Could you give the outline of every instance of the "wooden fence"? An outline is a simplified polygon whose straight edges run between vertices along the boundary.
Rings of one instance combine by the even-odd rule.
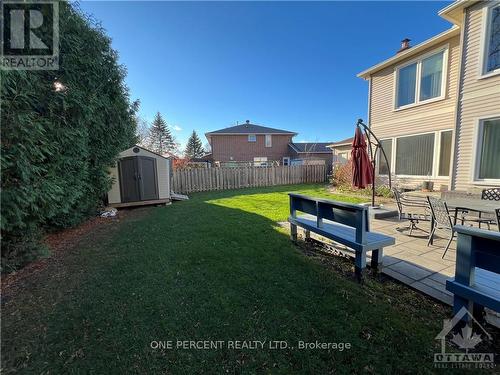
[[[226,168],[222,167],[186,169],[173,171],[172,182],[172,188],[173,192],[180,193],[245,188],[292,184],[323,182],[326,180],[326,165],[300,165],[297,166],[255,167],[242,167]]]

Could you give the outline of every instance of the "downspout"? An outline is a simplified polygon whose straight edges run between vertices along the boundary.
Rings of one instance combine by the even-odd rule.
[[[453,145],[449,180],[450,190],[455,190],[456,186],[456,173],[458,166],[457,152],[459,140],[460,124],[461,96],[463,81],[463,71],[465,42],[465,33],[466,9],[463,9],[462,20],[460,35],[459,48],[458,79],[458,83],[456,89],[456,93],[454,117],[455,124],[453,134],[452,143]]]
[[[368,99],[367,118],[367,124],[370,128],[371,126],[371,102],[372,92],[372,88],[371,79],[372,81],[371,74],[368,78]]]

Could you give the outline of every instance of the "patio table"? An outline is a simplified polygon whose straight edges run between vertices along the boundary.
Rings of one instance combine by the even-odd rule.
[[[500,208],[500,201],[482,200],[477,197],[472,196],[470,197],[458,196],[456,197],[447,197],[444,199],[450,211],[454,210],[454,225],[457,221],[458,213],[460,210],[477,212],[480,214],[488,214],[495,215],[495,209]],[[404,193],[406,196],[424,200],[423,199],[428,195],[437,196],[437,192],[428,192],[412,191]],[[434,218],[431,216],[431,229],[434,225]],[[433,243],[432,238],[430,243]]]
[[[495,209],[500,208],[500,201],[483,200],[474,198],[456,197],[458,198],[446,198],[445,201],[449,208],[469,210],[478,212],[491,214],[495,214]]]
[[[449,209],[454,209],[454,224],[457,225],[458,212],[461,210],[478,212],[480,216],[482,213],[491,214],[495,215],[495,209],[500,208],[500,202],[487,200],[483,200],[471,197],[472,198],[462,197],[458,197],[454,198],[446,198],[445,201]],[[434,218],[431,218],[431,229],[434,224]],[[431,245],[433,242],[431,238]]]

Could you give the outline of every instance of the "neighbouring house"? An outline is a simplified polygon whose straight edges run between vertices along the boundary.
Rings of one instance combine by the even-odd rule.
[[[352,137],[336,142],[332,143],[327,146],[332,154],[332,162],[334,166],[338,165],[342,165],[347,163],[351,156],[352,144],[354,137]]]
[[[110,168],[110,175],[114,181],[108,194],[108,205],[118,207],[165,203],[169,202],[171,197],[170,192],[170,159],[155,153],[140,146],[136,145],[119,154],[118,160],[116,165]]]
[[[217,164],[237,165],[239,163],[253,163],[260,165],[276,162],[280,164],[284,163],[284,158],[289,155],[288,146],[292,139],[297,133],[289,131],[271,128],[258,125],[252,124],[247,120],[245,124],[230,127],[206,133],[207,138],[211,148],[213,161]]]
[[[332,167],[332,154],[331,150],[327,147],[331,142],[320,142],[316,143],[312,142],[297,142],[299,143],[292,142],[294,143],[289,143],[290,161],[288,161],[292,164],[320,164],[324,163],[326,167],[326,172],[330,174]]]
[[[453,23],[451,28],[411,48],[408,39],[403,40],[401,47],[394,56],[358,74],[362,78],[368,81],[368,99],[369,103],[368,120],[372,130],[381,141],[390,161],[390,169],[398,184],[416,188],[425,180],[433,181],[436,188],[445,188],[467,190],[500,185],[500,1],[470,1],[458,0],[439,12],[440,16]],[[382,177],[387,175],[388,167],[384,160],[379,160],[377,173]]]
[[[211,156],[215,165],[232,166],[252,164],[257,166],[274,165],[313,164],[321,163],[327,165],[327,170],[331,164],[331,153],[325,146],[329,143],[293,143],[293,137],[298,134],[292,131],[277,129],[254,124],[247,120],[245,124],[230,127],[210,132],[205,134],[211,147]]]

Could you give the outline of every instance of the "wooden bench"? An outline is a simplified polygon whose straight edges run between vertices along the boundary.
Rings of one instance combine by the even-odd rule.
[[[481,229],[467,227],[459,225],[454,227],[457,234],[457,253],[455,278],[446,281],[446,289],[454,294],[454,314],[458,313],[462,307],[466,307],[468,311],[478,317],[481,317],[483,308],[487,307],[497,312],[500,312],[500,233]]]
[[[297,227],[305,228],[306,238],[313,232],[355,250],[355,273],[359,280],[366,266],[366,253],[371,250],[371,267],[378,270],[382,265],[383,247],[395,244],[395,239],[387,235],[369,231],[369,224],[368,207],[323,199],[319,199],[297,194],[290,193],[290,215],[289,219],[291,231],[291,237],[292,241],[297,241]],[[298,217],[297,212],[304,213]]]

